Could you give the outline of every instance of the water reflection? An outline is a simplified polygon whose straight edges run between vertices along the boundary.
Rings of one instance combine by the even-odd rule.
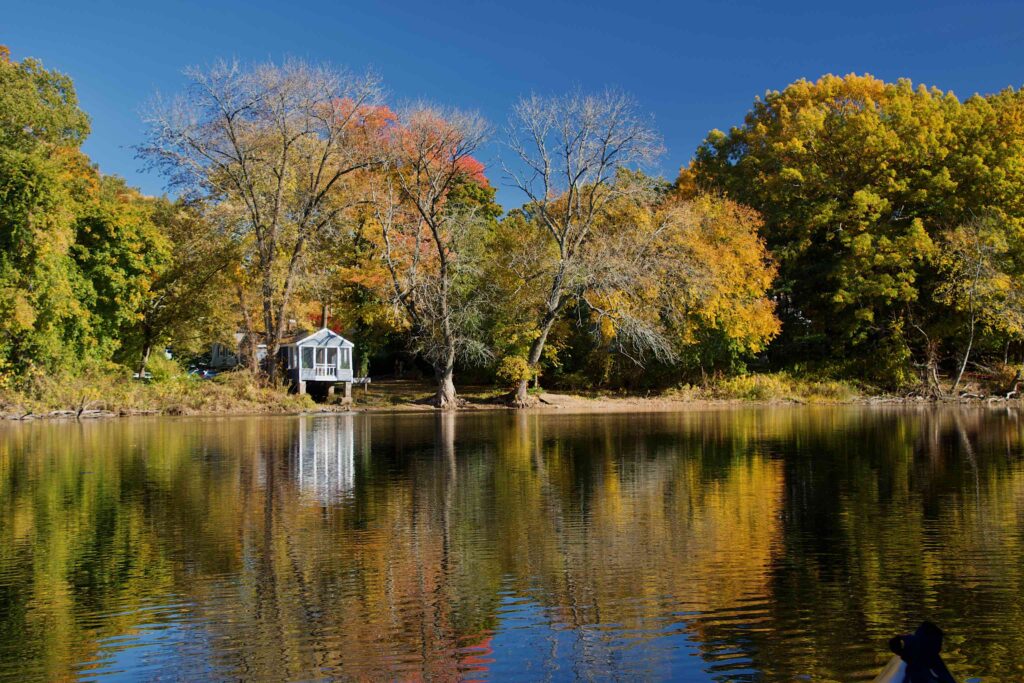
[[[949,631],[948,660],[955,673],[1004,680],[1021,677],[1024,655],[1024,472],[1021,421],[1016,411],[781,408],[631,415],[486,414],[137,421],[5,427],[0,434],[0,679],[19,681],[108,677],[289,680],[371,678],[509,679],[644,678],[729,681],[866,680],[881,666],[887,637],[929,617]]]
[[[349,415],[335,416],[298,417],[298,433],[292,449],[293,473],[302,493],[325,505],[339,502],[351,493],[354,487],[354,415]]]

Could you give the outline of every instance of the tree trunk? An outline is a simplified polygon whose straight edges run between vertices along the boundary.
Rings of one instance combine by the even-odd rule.
[[[271,386],[278,389],[279,383],[279,376],[276,358],[276,353],[272,355],[269,346],[268,346],[266,358],[264,360],[264,370]]]
[[[269,259],[263,258],[261,265],[263,271],[261,293],[264,330],[264,340],[267,350],[267,356],[264,360],[264,364],[259,369],[267,378],[271,386],[277,388],[278,380],[275,364],[268,361],[276,341],[274,337],[276,330],[276,326],[273,314],[273,295],[274,291],[272,281],[271,263]],[[258,344],[254,343],[254,350],[258,348]]]
[[[280,301],[277,306],[276,319],[272,313],[267,313],[267,363],[266,370],[272,386],[278,387],[281,374],[280,362],[278,356],[281,345],[281,341],[284,337],[286,326],[286,315],[291,298],[295,280],[298,264],[301,257],[306,239],[305,235],[300,235],[293,249],[284,283],[280,295]],[[324,310],[324,325],[326,326],[327,309],[325,305]],[[269,303],[265,301],[265,310],[270,310]],[[268,291],[265,283],[264,292]]]
[[[245,295],[242,285],[238,283],[236,288],[236,292],[243,321],[243,337],[238,347],[239,361],[240,365],[250,372],[255,372],[255,354],[254,341],[255,330],[251,314],[247,306]]]
[[[144,343],[138,373],[140,379],[144,378],[148,362],[152,349],[152,344],[148,340]]]
[[[527,360],[530,368],[539,376],[539,362],[550,330],[557,317],[560,302],[554,310],[549,309],[541,325],[541,332],[532,344]],[[530,406],[530,401],[528,393],[529,379],[523,379],[518,382],[512,401],[512,406],[520,408],[524,408]]]
[[[1020,368],[1018,368],[1013,379],[1012,379],[1007,388],[1002,391],[1003,395],[1008,399],[1019,394],[1019,387],[1022,377],[1022,372]]]
[[[459,401],[453,380],[454,372],[454,354],[449,354],[448,360],[435,366],[435,375],[437,382],[437,390],[434,401],[435,406],[441,409],[447,410],[456,409]]]
[[[939,355],[939,349],[937,344],[927,339],[926,350],[926,361],[924,371],[924,384],[927,388],[933,399],[943,399],[945,395],[938,375]]]
[[[955,381],[951,392],[953,398],[957,398],[960,384],[963,376],[972,350],[975,333],[975,320],[973,314],[970,323],[970,331],[968,343]]]
[[[522,408],[529,405],[528,385],[529,381],[528,379],[522,379],[517,384],[512,401],[514,406]]]
[[[933,397],[940,399],[944,398],[944,392],[938,374],[938,367],[936,363],[932,363],[929,367],[929,374],[932,390]]]

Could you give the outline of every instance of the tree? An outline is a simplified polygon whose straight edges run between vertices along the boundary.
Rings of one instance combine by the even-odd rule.
[[[93,330],[103,357],[115,356],[124,358],[125,346],[138,326],[145,321],[144,305],[151,298],[154,281],[170,264],[174,245],[170,236],[153,220],[157,201],[144,197],[117,176],[95,177],[94,186],[82,203],[75,225],[76,235],[70,252],[89,288],[83,293],[83,301],[92,312]]]
[[[482,245],[490,221],[494,220],[493,191],[481,198],[477,191],[488,187],[480,165],[473,156],[485,139],[488,126],[477,114],[418,105],[401,114],[388,144],[388,163],[373,189],[373,203],[382,238],[382,257],[388,271],[392,303],[406,317],[412,337],[412,348],[433,366],[437,387],[435,403],[440,409],[457,407],[454,371],[457,360],[477,361],[489,355],[478,334],[482,289],[479,276],[482,255],[472,253]]]
[[[666,185],[637,174],[620,173],[620,182],[639,182],[647,185],[647,192],[629,191],[610,203],[594,230],[601,239],[594,240],[587,255],[587,276],[577,296],[576,316],[584,316],[600,341],[600,346],[632,361],[633,368],[642,370],[652,361],[671,371],[714,368],[723,363],[730,370],[741,357],[760,351],[779,330],[773,303],[766,296],[776,270],[757,231],[761,224],[759,214],[722,197],[702,194],[683,200]],[[608,367],[600,373],[611,380]],[[610,362],[610,355],[597,354]]]
[[[11,61],[9,52],[4,46],[0,46],[0,130],[0,148],[18,150],[24,152],[38,151],[41,146],[48,145],[77,148],[89,134],[90,124],[87,114],[79,108],[75,88],[70,78],[58,72],[45,69],[39,60],[28,58],[18,62]]]
[[[516,208],[506,214],[488,235],[484,249],[483,278],[496,293],[486,303],[485,325],[488,343],[498,357],[496,379],[513,390],[523,381],[536,380],[542,370],[556,366],[561,338],[557,323],[549,333],[542,356],[536,366],[530,366],[526,359],[536,337],[534,333],[537,315],[545,303],[542,283],[536,281],[545,276],[557,259],[557,252],[546,231],[523,209]]]
[[[940,282],[934,293],[937,302],[949,307],[966,318],[965,340],[950,394],[957,396],[962,379],[975,345],[978,328],[982,326],[1018,339],[1024,335],[1024,288],[1021,284],[1017,266],[1013,261],[1004,224],[991,215],[972,219],[944,234],[941,241],[939,263]]]
[[[82,164],[78,147],[89,132],[89,118],[79,109],[73,85],[67,76],[45,69],[37,60],[11,61],[6,50],[0,50],[0,384],[27,378],[37,369],[55,370],[96,353],[89,310],[81,303],[87,286],[69,253],[75,238],[76,200],[72,186],[92,170]]]
[[[241,266],[258,288],[260,312],[270,361],[267,370],[272,381],[277,379],[276,355],[287,326],[288,312],[309,242],[318,236],[340,230],[357,199],[345,186],[360,172],[379,164],[379,141],[373,138],[375,127],[363,125],[378,112],[379,87],[376,79],[292,60],[280,65],[269,63],[244,69],[237,63],[219,63],[207,71],[193,68],[185,72],[191,84],[184,94],[171,101],[156,100],[147,117],[149,141],[138,149],[140,154],[168,174],[171,183],[205,199],[223,204],[225,225],[233,228],[243,249]],[[257,331],[246,329],[250,337]]]
[[[781,268],[776,293],[782,303],[787,341],[806,356],[809,343],[814,353],[841,356],[851,353],[877,355],[877,344],[892,334],[893,321],[918,296],[921,275],[932,253],[937,214],[943,214],[956,187],[946,162],[956,137],[954,121],[959,104],[951,94],[914,87],[906,79],[890,85],[870,76],[827,76],[815,82],[800,81],[755,101],[743,124],[727,134],[713,130],[698,150],[694,169],[699,184],[719,188],[732,198],[761,212],[765,219],[764,235]]]
[[[230,237],[219,230],[217,222],[204,215],[201,206],[163,199],[154,202],[152,219],[167,242],[167,255],[152,279],[139,306],[138,321],[123,337],[124,356],[138,362],[140,374],[145,371],[152,349],[170,345],[177,354],[198,353],[213,339],[230,338],[230,322],[226,319],[235,295],[236,284],[232,277],[232,268],[238,261],[237,249]]]
[[[825,76],[815,82],[799,81],[756,100],[741,126],[708,134],[684,180],[699,187],[714,188],[763,213],[763,234],[780,267],[774,292],[784,321],[781,344],[776,345],[775,356],[786,362],[824,361],[855,364],[851,368],[893,387],[908,380],[913,341],[905,334],[915,327],[923,332],[929,349],[950,311],[933,293],[943,277],[937,273],[938,243],[949,227],[966,223],[973,213],[999,216],[1009,234],[1024,235],[1024,170],[1018,160],[1024,151],[1024,96],[1012,89],[961,103],[953,94],[913,85],[908,79],[889,84],[868,75]],[[1021,239],[1012,238],[1008,246],[1019,263]]]
[[[528,203],[523,209],[543,230],[535,235],[552,244],[555,252],[554,262],[542,273],[531,277],[528,287],[543,291],[543,301],[535,313],[527,363],[535,369],[542,356],[548,336],[571,295],[579,291],[588,277],[587,249],[596,238],[592,231],[609,203],[624,193],[636,189],[632,183],[615,183],[618,170],[653,160],[661,151],[659,137],[639,113],[632,99],[618,92],[606,91],[597,95],[572,94],[561,97],[542,97],[534,95],[519,101],[508,126],[508,144],[517,160],[504,166],[509,180],[526,195]],[[513,399],[520,406],[527,404],[527,379],[520,379]]]
[[[626,235],[628,244],[648,244],[642,252],[634,248],[635,255],[630,262],[645,263],[646,278],[637,273],[635,286],[624,280],[621,289],[636,291],[643,305],[653,308],[668,331],[675,357],[691,359],[704,371],[723,361],[731,368],[738,358],[762,351],[780,329],[774,302],[767,298],[777,270],[759,234],[763,221],[757,212],[728,199],[712,194],[700,193],[685,199],[671,194],[661,197],[653,204],[633,208],[634,219],[612,218],[611,222],[635,227]],[[629,267],[616,266],[621,272],[629,273]]]

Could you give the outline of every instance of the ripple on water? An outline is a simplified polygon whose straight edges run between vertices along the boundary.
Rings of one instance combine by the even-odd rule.
[[[335,679],[550,680],[668,679],[717,681],[870,680],[886,659],[885,640],[929,617],[946,628],[948,660],[960,678],[1024,679],[1024,459],[1024,431],[1014,413],[901,411],[830,408],[603,416],[326,417],[214,421],[152,421],[66,428],[50,424],[0,435],[0,680],[147,679],[331,680]]]

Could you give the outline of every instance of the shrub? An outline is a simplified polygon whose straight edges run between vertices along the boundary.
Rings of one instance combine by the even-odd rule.
[[[506,356],[501,359],[498,365],[496,372],[496,379],[503,384],[514,385],[523,380],[529,380],[533,378],[534,373],[527,360],[520,356]]]
[[[177,361],[168,358],[162,353],[158,353],[151,356],[147,364],[147,370],[152,376],[153,381],[158,382],[163,382],[175,379],[186,378],[187,374]]]
[[[835,380],[823,380],[799,378],[784,372],[779,373],[742,375],[728,378],[721,381],[713,387],[712,393],[716,398],[764,401],[842,402],[856,399],[861,393],[856,387],[847,382]]]

